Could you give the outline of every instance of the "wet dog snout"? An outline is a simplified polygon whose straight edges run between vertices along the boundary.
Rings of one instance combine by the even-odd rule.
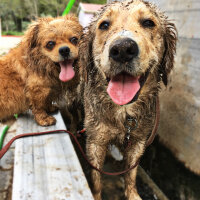
[[[118,62],[129,62],[133,59],[138,55],[139,51],[137,43],[133,40],[129,38],[125,38],[117,40],[111,45],[111,47],[109,52],[109,56],[114,60]]]
[[[64,46],[59,48],[59,52],[62,57],[68,57],[70,52],[70,48],[68,46]]]

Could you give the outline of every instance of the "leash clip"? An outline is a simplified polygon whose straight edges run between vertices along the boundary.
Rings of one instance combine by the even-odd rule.
[[[130,140],[130,135],[131,131],[137,130],[135,129],[138,127],[138,123],[136,119],[132,117],[128,117],[127,120],[127,125],[126,123],[125,127],[127,130],[125,138],[124,145],[125,149],[127,149],[131,146],[132,142]],[[135,126],[133,127],[132,128],[133,122],[135,122]]]
[[[130,134],[127,134],[126,137],[127,140],[131,139],[130,138]]]
[[[132,131],[136,130],[136,129],[138,126],[138,121],[134,118],[130,117],[126,120],[128,121],[127,125],[124,126],[127,128],[127,132],[128,134]],[[135,126],[133,127],[132,128],[133,120],[135,122]]]

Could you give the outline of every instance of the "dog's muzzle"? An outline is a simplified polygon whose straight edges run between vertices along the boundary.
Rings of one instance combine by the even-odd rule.
[[[122,63],[129,62],[133,60],[134,58],[138,56],[139,51],[137,43],[133,40],[129,38],[122,38],[124,39],[119,39],[115,41],[111,45],[109,52],[109,55],[114,61]]]
[[[62,46],[64,47],[60,47],[59,50],[59,54],[64,58],[68,58],[70,53],[70,48],[67,46]]]

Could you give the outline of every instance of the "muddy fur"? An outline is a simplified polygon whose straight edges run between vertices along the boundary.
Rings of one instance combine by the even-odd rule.
[[[139,157],[143,154],[148,137],[151,132],[154,125],[155,115],[155,105],[160,87],[160,83],[162,80],[166,86],[168,75],[173,67],[176,48],[177,33],[174,24],[169,21],[166,16],[150,3],[139,0],[132,1],[116,2],[105,6],[97,15],[86,31],[81,40],[80,47],[80,59],[79,61],[81,74],[81,78],[84,90],[85,126],[87,133],[87,141],[86,146],[87,154],[92,164],[99,168],[102,168],[107,150],[109,144],[115,144],[120,148],[124,156],[125,168],[127,168],[134,164]],[[133,76],[140,77],[146,75],[146,80],[137,97],[133,102],[121,106],[114,103],[111,99],[107,92],[108,80],[120,72],[125,71]],[[129,64],[125,63],[117,63],[108,55],[110,47],[120,36],[119,35],[124,29],[129,37],[130,34],[139,47],[139,54]],[[125,194],[128,200],[139,200],[140,198],[135,187],[136,168],[125,175]],[[131,132],[130,137],[132,145],[127,151],[123,151],[123,146],[127,132],[125,125],[127,124],[127,117],[135,118],[138,122],[138,126],[136,130]],[[93,183],[92,191],[95,199],[101,200],[101,178],[99,172],[92,170],[91,176]],[[143,19],[150,19],[155,23],[155,27],[145,27],[141,24]],[[99,28],[103,21],[109,21],[109,28],[103,31]]]
[[[56,121],[54,117],[48,115],[48,113],[56,110],[57,106],[53,105],[52,102],[58,102],[63,95],[74,91],[79,81],[79,76],[76,74],[74,78],[67,82],[63,82],[59,79],[60,67],[58,63],[64,60],[64,59],[59,52],[59,48],[67,45],[70,49],[70,53],[68,58],[75,61],[78,56],[78,45],[71,42],[70,40],[73,36],[79,39],[82,32],[82,28],[76,17],[72,15],[69,15],[65,17],[51,18],[52,17],[44,18],[40,18],[31,24],[25,34],[20,44],[6,55],[0,58],[0,120],[6,119],[16,113],[20,114],[21,113],[31,109],[38,124],[45,126],[55,124]],[[55,46],[51,49],[46,48],[49,41],[55,42]]]
[[[82,129],[83,120],[84,116],[83,110],[82,93],[80,90],[80,80],[78,75],[78,81],[75,82],[77,83],[73,85],[74,87],[69,90],[67,90],[65,96],[60,104],[60,110],[65,123],[70,131],[71,132],[75,135],[80,128],[79,126],[81,126]]]

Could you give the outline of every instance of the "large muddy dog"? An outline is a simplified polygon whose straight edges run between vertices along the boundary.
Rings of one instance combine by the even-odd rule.
[[[87,131],[87,139],[86,148],[88,157],[92,164],[101,169],[102,169],[109,144],[115,144],[120,148],[123,154],[126,168],[132,166],[144,152],[145,146],[154,126],[156,114],[156,101],[157,100],[161,82],[167,85],[168,75],[172,68],[173,68],[177,37],[175,25],[169,21],[165,15],[159,11],[157,7],[150,3],[140,0],[133,0],[131,1],[117,2],[107,5],[99,12],[94,20],[89,26],[87,32],[83,35],[80,46],[80,61],[81,75],[84,87],[85,127]],[[125,194],[128,200],[141,200],[135,187],[136,183],[136,168],[125,174]],[[96,200],[101,200],[101,180],[100,173],[93,169],[91,176],[93,184],[93,194]],[[124,144],[128,136],[132,144],[128,150],[124,151]],[[129,119],[133,119],[133,123],[130,126],[131,130],[129,135],[126,126]],[[136,130],[133,130],[135,126],[135,121],[139,122]]]

